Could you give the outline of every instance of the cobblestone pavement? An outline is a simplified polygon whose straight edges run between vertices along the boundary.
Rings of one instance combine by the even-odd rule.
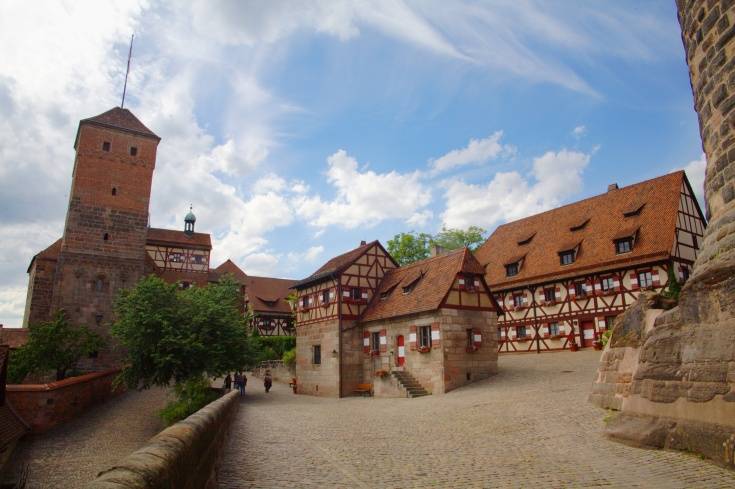
[[[640,449],[610,441],[601,434],[605,412],[589,404],[586,400],[599,358],[599,351],[500,356],[500,375],[441,396],[407,399],[385,399],[363,398],[327,399],[293,395],[286,384],[277,383],[268,395],[253,378],[236,418],[227,444],[220,475],[221,489],[262,488],[378,488],[441,487],[496,488],[500,487],[724,488],[735,488],[735,473],[686,453]]]
[[[92,408],[88,413],[43,434],[24,439],[16,454],[19,467],[28,463],[30,469],[27,489],[77,489],[95,478],[98,472],[105,469],[142,446],[147,440],[164,428],[157,413],[166,403],[166,390],[154,388],[143,392],[130,391],[117,398]]]

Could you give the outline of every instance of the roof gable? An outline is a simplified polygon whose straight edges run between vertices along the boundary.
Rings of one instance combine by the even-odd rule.
[[[246,276],[243,282],[245,286],[250,308],[257,313],[268,313],[291,314],[292,310],[286,298],[291,292],[291,288],[296,284],[296,280],[253,276]]]
[[[483,274],[483,268],[466,247],[446,254],[423,260],[399,268],[388,270],[384,278],[381,282],[373,298],[361,317],[361,321],[370,321],[435,310],[440,308],[458,273],[464,273]],[[411,288],[407,294],[403,292],[404,287]]]
[[[226,274],[230,274],[234,276],[235,280],[241,284],[245,283],[247,279],[247,274],[230,259],[228,259],[213,270],[220,276]]]
[[[625,263],[641,263],[652,260],[669,258],[674,245],[677,214],[682,186],[687,182],[683,170],[625,187],[555,209],[499,226],[476,252],[477,259],[485,265],[486,279],[491,288],[511,287],[562,276],[568,276]],[[635,235],[635,246],[631,252],[617,255],[614,243],[615,239]],[[507,277],[504,265],[524,254],[524,263],[517,275]],[[562,266],[558,254],[572,249],[578,252],[574,263]],[[537,232],[531,242],[521,246],[517,242],[533,232]]]
[[[326,278],[336,276],[348,268],[370,249],[377,245],[393,263],[397,267],[399,266],[378,240],[363,244],[358,247],[330,259],[312,274],[308,277],[298,282],[293,286],[296,288],[302,288],[314,283],[318,282]]]

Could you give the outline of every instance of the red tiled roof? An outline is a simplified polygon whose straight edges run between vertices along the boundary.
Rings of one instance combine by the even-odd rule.
[[[212,248],[210,235],[206,233],[197,233],[187,234],[183,231],[158,228],[148,228],[147,240],[147,244],[156,245],[154,244],[175,245],[185,247],[195,247],[204,248],[210,250]]]
[[[478,261],[486,266],[486,282],[493,289],[524,285],[537,281],[556,279],[603,270],[614,266],[636,264],[669,258],[673,249],[681,186],[687,180],[684,172],[680,171],[611,191],[606,193],[542,213],[499,226],[475,253]],[[621,232],[632,233],[637,227],[638,233],[633,252],[617,255],[613,241]],[[573,264],[562,266],[558,254],[579,242],[578,256]],[[506,278],[505,265],[515,257],[525,255],[521,269],[516,276]],[[536,232],[531,242],[525,245],[517,245],[518,241]],[[639,208],[641,212],[628,218],[622,213]],[[590,221],[582,228],[574,232],[569,229],[587,220]]]
[[[351,265],[370,248],[375,245],[381,247],[386,254],[392,260],[389,254],[382,246],[379,241],[377,240],[367,243],[347,252],[332,258],[323,265],[310,276],[296,283],[293,287],[303,287],[319,281],[324,278],[335,275],[340,273]],[[397,267],[398,265],[394,260],[394,263]]]
[[[80,125],[85,124],[89,124],[116,129],[121,130],[142,136],[149,137],[160,140],[160,138],[143,124],[132,112],[124,108],[116,107],[94,117],[80,120]]]
[[[423,260],[399,268],[388,270],[373,298],[361,317],[361,321],[371,321],[435,310],[441,306],[444,298],[455,281],[457,273],[463,272],[468,273],[483,274],[483,268],[467,248],[463,248],[446,254]],[[409,285],[421,271],[424,275],[417,281],[413,289],[404,295],[402,287]],[[379,298],[383,292],[389,292],[388,296],[383,299]],[[396,283],[401,286],[395,288]]]
[[[291,314],[291,307],[285,299],[291,292],[291,288],[298,282],[295,280],[253,276],[246,276],[245,280],[246,292],[249,301],[249,305],[255,313],[276,313]]]
[[[220,265],[214,269],[214,271],[218,277],[224,274],[231,274],[240,284],[244,284],[247,279],[247,274],[230,259],[228,259]]]
[[[0,345],[6,345],[13,349],[18,348],[24,345],[28,342],[29,328],[9,328],[0,326]]]

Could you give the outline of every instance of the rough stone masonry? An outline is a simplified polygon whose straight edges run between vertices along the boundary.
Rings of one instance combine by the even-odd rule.
[[[696,451],[726,465],[735,466],[735,0],[677,0],[678,14],[704,150],[707,157],[705,190],[707,214],[710,221],[693,275],[682,290],[678,307],[661,314],[656,320],[652,329],[646,333],[627,397],[623,397],[621,414],[609,429],[610,435],[647,445]]]

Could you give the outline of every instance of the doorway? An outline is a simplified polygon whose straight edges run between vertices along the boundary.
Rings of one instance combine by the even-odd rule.
[[[582,338],[582,347],[593,347],[595,342],[595,328],[593,320],[585,320],[581,322]]]

